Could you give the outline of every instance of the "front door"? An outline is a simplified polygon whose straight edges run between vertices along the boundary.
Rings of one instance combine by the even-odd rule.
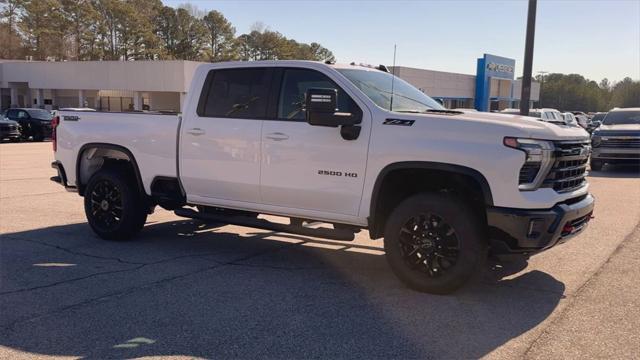
[[[338,90],[338,112],[359,112],[362,108],[354,100],[326,75],[316,70],[289,68],[281,70],[281,83],[277,100],[277,115],[275,120],[264,121],[262,135],[261,196],[263,204],[286,208],[308,210],[318,214],[327,214],[326,218],[338,218],[342,215],[357,216],[362,193],[366,166],[370,117],[368,111],[363,111],[362,130],[357,140],[343,140],[339,128],[312,126],[305,121],[305,112],[303,108],[305,92],[310,88],[334,88]]]
[[[223,205],[249,203],[259,203],[260,151],[262,122],[266,115],[268,101],[267,97],[273,70],[266,68],[241,68],[235,69],[213,70],[209,73],[203,87],[203,93],[196,112],[187,114],[181,128],[180,155],[180,177],[190,202],[201,204]]]

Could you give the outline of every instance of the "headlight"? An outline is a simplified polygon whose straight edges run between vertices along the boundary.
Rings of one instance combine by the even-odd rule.
[[[597,134],[593,134],[591,139],[591,143],[592,147],[597,147],[601,145],[601,136],[600,136]]]
[[[537,190],[542,184],[549,171],[553,164],[553,158],[554,146],[552,142],[543,140],[520,138],[505,137],[503,142],[505,146],[522,151],[526,154],[525,162],[521,168],[519,174],[519,190],[526,191]]]

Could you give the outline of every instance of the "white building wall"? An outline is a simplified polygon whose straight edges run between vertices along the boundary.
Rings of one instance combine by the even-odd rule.
[[[432,97],[455,98],[475,98],[475,76],[471,75],[436,71],[406,67],[390,68],[394,74],[420,89],[428,95]]]
[[[70,62],[6,62],[0,63],[2,70],[0,81],[1,87],[7,87],[10,82],[28,83],[29,88],[56,89],[113,90],[131,90],[177,92],[187,92],[195,68],[201,63],[185,61],[72,61]]]

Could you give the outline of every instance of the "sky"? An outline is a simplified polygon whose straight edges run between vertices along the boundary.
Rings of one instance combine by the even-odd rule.
[[[176,7],[187,2],[202,10],[218,10],[237,28],[237,35],[248,32],[258,21],[270,29],[301,42],[318,42],[333,52],[338,62],[349,62],[392,65],[393,59],[393,47],[397,45],[396,65],[460,73],[475,74],[476,59],[487,53],[516,59],[516,76],[522,75],[528,1],[514,0],[507,1],[461,0],[370,1],[294,0],[285,1],[195,0],[162,0],[167,5]],[[618,81],[627,76],[640,81],[640,0],[538,0],[533,66],[534,75],[541,71],[563,73],[577,73],[597,82],[606,77],[611,81]]]

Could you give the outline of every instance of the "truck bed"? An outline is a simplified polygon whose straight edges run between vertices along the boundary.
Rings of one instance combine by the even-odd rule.
[[[149,193],[149,187],[154,177],[159,176],[176,177],[177,134],[180,118],[175,114],[129,112],[125,113],[99,112],[60,111],[60,124],[57,129],[57,157],[63,164],[66,172],[68,184],[72,186],[77,183],[77,158],[82,148],[94,143],[107,144],[124,147],[130,151],[138,165],[145,189]]]

